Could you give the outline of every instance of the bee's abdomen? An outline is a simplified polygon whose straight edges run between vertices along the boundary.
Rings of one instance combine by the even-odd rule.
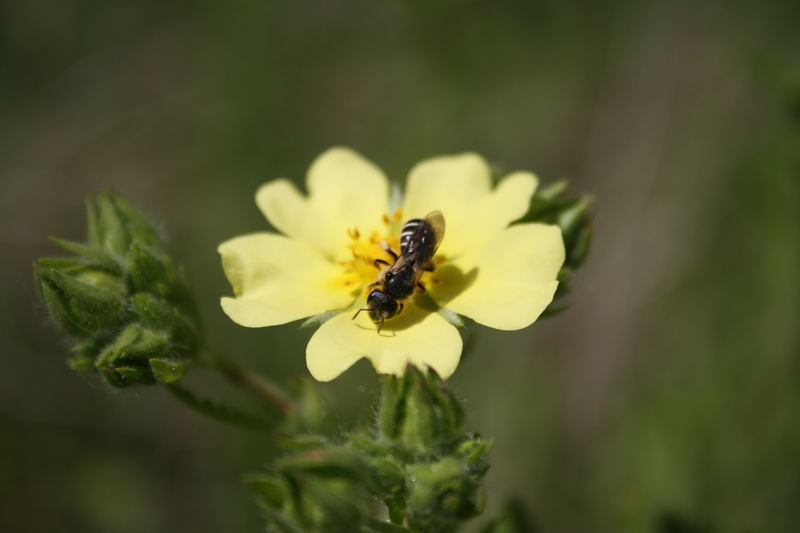
[[[407,221],[402,228],[400,236],[400,241],[401,255],[405,255],[413,250],[413,248],[416,243],[412,242],[412,237],[420,228],[425,222],[419,218],[414,218]]]

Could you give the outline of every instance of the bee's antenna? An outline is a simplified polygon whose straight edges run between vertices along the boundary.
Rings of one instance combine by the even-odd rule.
[[[352,318],[353,321],[360,313],[360,312],[364,311],[368,311],[371,309],[369,308],[362,308],[358,310]]]

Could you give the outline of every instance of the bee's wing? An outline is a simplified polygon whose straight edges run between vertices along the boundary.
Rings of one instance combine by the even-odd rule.
[[[445,231],[445,221],[441,211],[435,210],[424,217],[424,221],[430,224],[434,234],[435,241],[433,245],[433,254],[435,252],[444,237]]]

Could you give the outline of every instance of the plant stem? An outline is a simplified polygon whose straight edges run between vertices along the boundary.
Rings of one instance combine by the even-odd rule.
[[[295,407],[288,394],[276,384],[238,365],[228,358],[221,351],[206,345],[206,350],[210,357],[210,364],[218,370],[231,382],[244,388],[257,396],[284,414],[291,412]]]

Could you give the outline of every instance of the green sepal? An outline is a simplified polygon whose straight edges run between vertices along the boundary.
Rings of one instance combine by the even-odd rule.
[[[334,447],[307,451],[303,453],[289,456],[279,460],[276,464],[281,471],[296,475],[312,475],[318,478],[344,479],[356,483],[363,483],[369,480],[369,474],[366,465],[360,455],[348,449],[340,447]]]
[[[249,474],[244,477],[244,482],[262,504],[274,509],[280,510],[284,504],[287,498],[287,488],[285,482],[278,477],[266,474]]]
[[[155,383],[155,380],[153,374],[149,368],[144,368],[137,366],[115,366],[115,371],[122,377],[123,381],[130,385],[137,385],[142,384],[147,385]]]
[[[143,324],[150,328],[164,330],[171,329],[175,324],[175,319],[169,304],[165,300],[158,299],[149,293],[139,292],[134,295],[131,299],[131,303],[134,313],[141,319]]]
[[[65,250],[74,254],[79,257],[84,265],[89,265],[95,268],[100,269],[117,276],[122,275],[123,269],[119,262],[100,247],[62,239],[54,237],[50,237],[51,242]]]
[[[174,285],[174,276],[170,276],[170,273],[166,258],[154,252],[140,241],[136,240],[131,245],[127,255],[128,269],[128,278],[133,291],[146,291],[167,296],[169,292],[169,288]]]
[[[387,440],[392,441],[398,438],[401,430],[406,408],[405,397],[411,381],[392,375],[382,377],[381,401],[379,411],[379,431],[381,436]]]
[[[98,214],[96,235],[101,244],[108,252],[120,257],[124,257],[133,241],[138,240],[149,246],[158,246],[158,239],[155,230],[132,206],[113,193],[105,193],[98,196],[97,200]]]
[[[462,522],[479,514],[482,505],[477,495],[477,485],[470,477],[460,462],[455,457],[446,457],[441,460],[433,463],[410,465],[407,469],[411,487],[408,504],[407,517],[409,525],[425,531],[455,531]]]
[[[470,474],[476,480],[482,478],[486,473],[489,467],[489,453],[493,445],[493,442],[474,437],[461,443],[455,451],[455,455],[460,458]]]
[[[116,280],[101,272],[84,272],[73,276],[57,269],[38,266],[35,271],[41,294],[52,315],[67,332],[78,337],[86,337],[105,327],[120,322],[126,312],[125,291]]]
[[[188,367],[188,362],[156,358],[150,358],[149,362],[153,375],[158,382],[167,384],[176,382],[183,378],[187,371]]]
[[[396,524],[402,524],[405,516],[407,492],[406,476],[405,472],[396,459],[383,457],[369,457],[367,461],[371,474],[371,484],[374,492],[385,504],[389,513],[390,520]]]
[[[355,503],[362,499],[356,486],[318,481],[313,478],[304,481],[302,485],[305,492],[311,501],[318,506],[321,512],[315,530],[333,533],[351,533],[359,531],[362,522],[363,510]]]
[[[82,354],[78,354],[68,358],[67,363],[70,368],[75,371],[81,373],[95,373],[97,370],[94,364],[94,359],[90,356]]]
[[[113,368],[121,375],[127,379],[126,386],[133,382],[145,384],[153,383],[157,380],[166,383],[175,381],[175,377],[184,373],[187,369],[183,363],[163,359],[157,356],[164,354],[170,350],[169,338],[165,334],[150,330],[137,323],[133,323],[124,328],[113,341],[107,344],[100,353],[95,362],[95,366],[102,371],[108,368]],[[153,373],[154,369],[151,360],[163,360],[165,363],[155,363],[162,373],[162,379],[158,379]],[[112,379],[108,382],[115,387],[117,381],[111,373]],[[109,377],[108,373],[104,371],[104,376]],[[135,366],[137,371],[131,370]]]

